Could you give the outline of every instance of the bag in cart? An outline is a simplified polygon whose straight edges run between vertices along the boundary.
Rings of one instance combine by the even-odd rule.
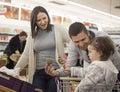
[[[18,79],[6,74],[2,72],[0,72],[0,87],[13,90],[13,91],[10,92],[42,92],[42,90],[38,88],[37,88],[33,85],[29,83]],[[0,92],[6,92],[8,91],[3,91],[3,89],[1,90],[0,88]]]
[[[42,92],[42,90],[38,88],[37,88],[33,85],[27,82],[24,82],[21,88],[21,91],[19,92]]]
[[[4,73],[0,72],[0,85],[1,85],[5,87],[9,88],[16,91],[16,92],[20,92],[20,89],[22,85],[23,81],[22,81],[18,79],[8,75]]]

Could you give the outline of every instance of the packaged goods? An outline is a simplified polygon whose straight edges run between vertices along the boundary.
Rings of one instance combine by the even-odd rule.
[[[4,73],[0,72],[0,85],[4,86],[11,89],[17,91],[15,92],[20,92],[20,91],[23,81],[22,81],[18,79],[8,75]]]
[[[42,90],[38,88],[37,88],[33,85],[25,81],[23,81],[19,79],[13,77],[2,72],[0,72],[0,86],[2,89],[0,89],[0,92],[6,92],[8,91],[4,91],[2,90],[4,89],[7,90],[5,89],[9,90],[13,90],[10,92],[42,92]]]

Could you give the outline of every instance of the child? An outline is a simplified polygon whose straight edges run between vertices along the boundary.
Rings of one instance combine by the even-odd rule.
[[[71,72],[71,76],[76,76],[84,78],[80,81],[80,82],[78,86],[76,87],[75,92],[112,92],[112,89],[117,79],[118,70],[116,68],[113,64],[111,60],[109,60],[109,58],[114,52],[115,51],[113,42],[112,41],[109,37],[105,36],[107,37],[97,37],[92,40],[88,46],[88,50],[89,54],[88,54],[90,61],[91,59],[91,64],[89,66],[85,68],[75,67],[71,67],[71,68],[65,65],[64,68],[66,71],[70,71]]]

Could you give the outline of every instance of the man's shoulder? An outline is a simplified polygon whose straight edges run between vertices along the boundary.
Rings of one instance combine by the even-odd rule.
[[[69,49],[68,47],[68,51],[70,49],[73,51],[80,52],[81,50],[77,47],[74,45],[73,41],[70,41],[68,45]]]
[[[96,37],[101,36],[108,36],[108,34],[103,31],[95,31],[92,33],[94,33]]]
[[[18,35],[13,36],[10,40],[11,41],[15,41],[19,39]]]

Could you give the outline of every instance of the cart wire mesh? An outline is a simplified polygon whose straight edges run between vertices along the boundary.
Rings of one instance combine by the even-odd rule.
[[[57,78],[57,92],[74,92],[76,87],[77,87],[80,82],[81,79],[80,78],[72,77],[59,77],[61,78]],[[113,88],[112,92],[120,92],[120,82],[117,81]],[[94,89],[94,92],[105,92],[105,89],[104,91],[105,87],[106,86],[100,85]],[[102,90],[98,91],[97,89],[97,88]],[[87,90],[89,91],[85,91],[88,92],[93,92],[91,91]],[[108,91],[106,92],[110,92],[112,91]],[[98,88],[98,87],[99,87],[100,88]]]

